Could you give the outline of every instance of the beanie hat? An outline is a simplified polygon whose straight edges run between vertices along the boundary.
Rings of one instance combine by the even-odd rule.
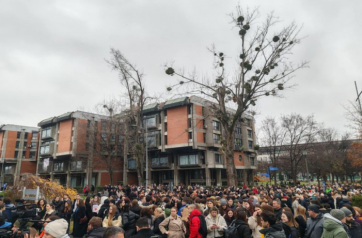
[[[344,212],[345,216],[348,216],[352,214],[352,213],[348,208],[344,207],[339,210],[342,210]]]
[[[308,210],[312,211],[316,213],[319,213],[319,206],[315,204],[310,205],[308,206]]]
[[[338,209],[332,209],[330,213],[330,215],[339,220],[343,220],[341,219],[345,218],[345,214],[342,210]]]
[[[222,198],[220,201],[220,206],[227,205],[227,203],[226,199]]]
[[[45,232],[49,234],[55,238],[60,238],[65,235],[67,234],[68,224],[68,222],[64,219],[58,219],[47,224],[47,225],[45,228]]]

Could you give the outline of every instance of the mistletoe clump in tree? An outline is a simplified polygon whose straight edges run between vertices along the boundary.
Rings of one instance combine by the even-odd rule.
[[[170,91],[177,87],[188,84],[192,84],[193,89],[191,93],[202,94],[214,101],[215,103],[212,107],[213,114],[220,122],[224,131],[223,140],[223,145],[221,149],[225,157],[228,180],[228,186],[237,186],[237,175],[234,160],[234,131],[237,123],[242,121],[241,117],[251,106],[255,106],[258,99],[263,97],[280,95],[281,91],[288,87],[286,84],[293,76],[296,71],[307,66],[307,62],[302,62],[297,65],[293,65],[289,57],[292,53],[296,45],[300,43],[299,33],[301,28],[297,24],[292,23],[284,27],[280,27],[276,18],[273,14],[269,14],[262,23],[258,24],[256,20],[258,17],[258,10],[248,11],[244,14],[241,8],[237,6],[235,14],[231,14],[233,23],[236,27],[240,43],[241,52],[237,54],[238,64],[236,68],[229,64],[227,58],[233,58],[230,56],[213,48],[211,51],[215,59],[215,69],[216,75],[215,80],[200,79],[194,74],[189,76],[180,71],[175,70],[174,67],[166,66],[166,74],[179,77],[181,82],[167,88]],[[230,112],[227,107],[233,108],[234,112]],[[235,75],[228,72],[236,72]]]

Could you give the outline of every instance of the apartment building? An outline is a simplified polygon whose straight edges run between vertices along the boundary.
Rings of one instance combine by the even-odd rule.
[[[42,177],[57,180],[61,184],[73,187],[81,187],[90,183],[94,185],[105,185],[110,183],[109,171],[104,160],[104,153],[101,153],[101,148],[103,148],[102,139],[109,138],[114,143],[116,142],[114,134],[109,133],[108,127],[109,117],[91,113],[79,111],[65,113],[61,115],[43,120],[38,125],[40,128],[40,134],[39,159],[37,169],[37,174]],[[112,163],[114,184],[122,181],[123,175],[123,161],[119,152]]]
[[[35,173],[36,171],[37,156],[38,140],[38,127],[33,127],[7,124],[0,126],[0,152],[1,174],[1,184],[6,183],[9,185],[14,185],[20,178],[21,174],[28,173]]]
[[[150,183],[186,184],[202,184],[207,186],[214,185],[227,185],[226,165],[222,153],[220,153],[221,144],[220,143],[223,133],[220,122],[213,116],[210,110],[211,102],[196,96],[192,96],[170,100],[160,104],[151,104],[144,107],[144,118],[147,131]],[[235,131],[235,144],[234,159],[240,184],[253,181],[253,174],[256,167],[255,134],[254,121],[253,117],[245,114],[238,124]],[[135,168],[136,164],[134,160],[128,159],[128,171],[129,177],[136,177]]]

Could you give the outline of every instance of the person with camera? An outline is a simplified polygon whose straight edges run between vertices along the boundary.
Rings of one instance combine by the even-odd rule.
[[[207,238],[210,238],[223,237],[224,228],[228,226],[227,225],[225,220],[223,216],[221,216],[218,212],[220,211],[215,207],[211,207],[208,214],[205,219],[206,220],[207,230]]]

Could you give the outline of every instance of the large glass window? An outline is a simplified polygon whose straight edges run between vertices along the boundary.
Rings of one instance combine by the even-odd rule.
[[[64,162],[58,162],[54,163],[54,171],[63,171],[64,169]]]
[[[52,131],[51,127],[46,128],[42,129],[41,136],[42,139],[51,137],[51,131]]]
[[[74,170],[82,170],[82,161],[72,161],[71,164],[71,169]]]
[[[198,155],[196,154],[192,155],[181,155],[180,158],[180,165],[197,165],[198,163]]]
[[[248,138],[252,138],[252,130],[247,129],[249,130],[247,130],[248,136]]]
[[[218,164],[222,164],[222,159],[221,154],[217,153],[215,153],[215,163]]]
[[[29,157],[33,159],[34,158],[35,158],[36,153],[34,152],[36,151],[30,151],[30,153]]]
[[[136,168],[136,161],[134,160],[128,160],[128,168],[132,168],[130,169],[135,168]]]
[[[155,128],[157,126],[156,123],[156,116],[151,117],[147,118],[144,120],[146,126],[148,127],[146,128]]]
[[[219,144],[220,142],[220,135],[218,134],[213,134],[214,145],[215,144]]]
[[[158,158],[152,158],[151,161],[152,165],[155,166],[163,166],[168,165],[168,157],[162,157]]]
[[[205,179],[205,170],[192,170],[191,173],[191,179]]]
[[[255,158],[254,157],[250,157],[250,164],[251,166],[255,166]]]
[[[42,145],[40,148],[40,154],[49,154],[50,149],[50,145],[48,144],[46,145]]]
[[[38,135],[38,132],[32,132],[32,140],[33,140],[37,139]]]
[[[248,143],[248,147],[249,149],[253,149],[253,141],[250,141],[249,139]]]
[[[13,173],[12,169],[13,170],[12,168],[14,167],[10,166],[5,166],[4,171],[5,174],[11,174]]]
[[[214,130],[220,131],[220,122],[216,121],[213,121],[213,126]]]

